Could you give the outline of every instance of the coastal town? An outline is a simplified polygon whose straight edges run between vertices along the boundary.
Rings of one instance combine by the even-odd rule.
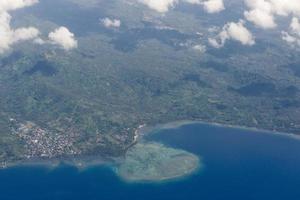
[[[19,160],[20,162],[24,162],[37,160],[41,161],[45,160],[54,159],[60,161],[71,158],[77,158],[85,156],[98,156],[99,158],[103,158],[112,156],[115,157],[122,156],[132,147],[137,144],[140,137],[140,130],[147,125],[143,124],[135,128],[126,128],[123,133],[111,135],[102,133],[98,129],[92,136],[86,136],[75,129],[70,128],[64,131],[62,130],[51,130],[44,128],[33,122],[29,121],[21,122],[11,117],[9,121],[11,129],[11,137],[14,137],[16,142],[20,148],[19,147],[18,154],[12,160],[4,158],[0,160],[0,168],[7,168],[7,166],[14,165],[15,161]],[[113,155],[112,152],[116,152]]]
[[[26,154],[25,156],[27,159],[40,157],[41,158],[52,158],[61,156],[72,155],[77,155],[81,153],[81,151],[75,148],[74,142],[78,136],[74,132],[70,132],[67,134],[59,134],[50,132],[43,129],[31,122],[27,122],[26,124],[21,124],[19,128],[12,133],[15,134],[25,143]]]

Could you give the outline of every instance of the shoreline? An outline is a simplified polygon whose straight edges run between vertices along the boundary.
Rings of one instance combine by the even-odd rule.
[[[135,130],[132,144],[128,146],[126,151],[140,142],[145,142],[145,136],[157,133],[162,130],[174,129],[179,128],[183,126],[190,125],[197,125],[195,124],[204,125],[225,128],[229,128],[255,132],[259,133],[266,134],[281,136],[293,139],[300,140],[300,135],[292,133],[281,132],[262,129],[251,127],[242,126],[225,124],[213,122],[209,122],[193,120],[179,120],[162,124],[152,125],[142,124],[138,126]],[[111,165],[113,164],[118,165],[122,159],[119,157],[111,157],[107,159],[101,158],[94,159],[98,156],[80,156],[77,158],[57,158],[41,159],[37,158],[32,160],[28,160],[12,162],[4,162],[0,163],[0,169],[6,169],[21,166],[42,166],[47,168],[53,169],[57,167],[62,164],[66,164],[74,167],[81,171],[93,166],[102,165]]]
[[[105,159],[100,157],[94,156],[82,156],[75,158],[76,157],[70,158],[51,158],[47,159],[43,158],[38,158],[27,160],[12,162],[6,162],[5,165],[4,165],[0,163],[0,170],[11,169],[21,167],[39,167],[51,170],[54,170],[60,166],[68,166],[76,168],[79,171],[83,171],[90,168],[98,166],[105,166],[105,165],[109,166],[120,163],[121,158],[117,157],[113,157]]]
[[[256,128],[257,127],[251,127],[235,125],[224,124],[215,122],[209,122],[193,120],[177,120],[179,121],[168,122],[163,124],[151,125],[143,125],[141,128],[137,129],[139,135],[138,137],[142,139],[146,136],[151,134],[155,134],[160,131],[163,130],[168,130],[180,128],[180,127],[190,125],[198,125],[196,124],[224,128],[238,129],[240,130],[249,131],[258,133],[275,135],[279,136],[283,136],[294,139],[300,140],[300,135],[293,133],[282,132],[269,130]]]

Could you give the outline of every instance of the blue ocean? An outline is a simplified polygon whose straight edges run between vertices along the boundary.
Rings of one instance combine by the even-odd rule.
[[[156,184],[146,183],[124,183],[108,166],[93,167],[82,171],[70,166],[62,166],[52,170],[40,167],[17,167],[0,171],[0,200],[118,200],[122,199],[137,200],[235,200],[300,200],[300,140],[285,136],[260,132],[201,124],[190,124],[175,129],[161,130],[147,138],[170,146],[186,150],[201,156],[204,164],[204,169],[188,177],[173,181]]]

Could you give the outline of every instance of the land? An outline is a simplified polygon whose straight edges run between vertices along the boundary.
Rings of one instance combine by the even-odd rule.
[[[252,47],[246,47],[231,41],[222,49],[210,48],[205,38],[212,36],[209,24],[218,24],[232,20],[232,16],[211,18],[202,15],[185,5],[162,16],[141,6],[132,6],[126,1],[103,1],[102,5],[94,4],[90,7],[82,6],[82,0],[61,1],[57,0],[46,0],[34,6],[12,14],[22,16],[13,22],[13,26],[33,24],[46,33],[63,23],[75,34],[79,44],[78,49],[67,52],[49,45],[40,45],[29,43],[22,43],[5,54],[0,55],[0,162],[2,166],[37,159],[58,159],[62,160],[84,156],[95,156],[103,158],[124,157],[127,151],[136,144],[136,132],[141,124],[153,126],[170,122],[185,120],[261,129],[298,135],[300,134],[300,83],[299,68],[300,64],[299,51],[286,45],[275,32],[256,32],[257,44]],[[118,30],[105,28],[99,24],[99,18],[108,16],[122,20],[122,26]],[[207,46],[207,52],[198,52],[192,46],[202,44]],[[234,2],[230,12],[234,17],[237,13]]]

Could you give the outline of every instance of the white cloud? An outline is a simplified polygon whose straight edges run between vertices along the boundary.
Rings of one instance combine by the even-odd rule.
[[[74,48],[77,48],[78,44],[77,40],[75,38],[74,34],[69,31],[66,27],[60,27],[56,29],[52,32],[48,34],[50,35],[48,36],[51,42],[52,43],[60,46],[64,49],[66,50],[70,50]]]
[[[299,37],[300,35],[300,23],[298,18],[294,17],[292,20],[291,25],[290,23],[290,28],[293,33],[298,35]]]
[[[27,28],[21,28],[17,29],[14,31],[13,40],[15,42],[21,41],[30,40],[37,38],[37,37],[40,33],[39,30],[33,27],[29,27]]]
[[[282,31],[282,40],[286,41],[286,42],[292,46],[299,46],[300,48],[300,22],[298,18],[294,17],[293,18],[290,24],[289,30],[288,32],[284,31]]]
[[[193,4],[199,4],[199,6],[202,2],[202,0],[184,0],[185,2]]]
[[[0,3],[0,12],[5,12],[13,10],[16,10],[24,7],[31,6],[36,3],[38,3],[38,0],[1,0]]]
[[[206,46],[202,45],[203,44],[199,44],[194,46],[193,45],[193,49],[196,51],[200,52],[201,53],[205,53],[206,51]]]
[[[46,43],[46,41],[44,41],[44,40],[40,38],[37,38],[32,41],[36,44],[42,45]]]
[[[205,10],[209,13],[216,13],[221,11],[225,9],[225,7],[223,1],[224,0],[207,0],[209,1],[204,1],[203,4]]]
[[[8,50],[15,44],[22,41],[26,41],[31,40],[37,44],[43,44],[50,43],[59,45],[63,48],[67,50],[77,47],[77,42],[74,38],[74,34],[70,32],[67,28],[61,27],[53,32],[49,33],[49,40],[43,41],[39,36],[40,32],[37,28],[31,27],[23,27],[14,29],[10,27],[11,18],[12,18],[9,12],[15,10],[23,8],[29,6],[31,6],[39,2],[38,0],[0,0],[0,54],[1,54]]]
[[[158,12],[163,13],[167,12],[170,8],[176,6],[174,5],[178,3],[178,0],[138,0],[142,3],[146,5],[150,8]]]
[[[223,0],[182,0],[180,1],[192,4],[202,5],[207,12],[210,13],[216,13],[221,11],[225,9],[224,2]]]
[[[102,23],[105,27],[110,28],[119,28],[121,25],[121,21],[117,19],[116,19],[105,18],[101,20]]]
[[[249,21],[250,21],[259,27],[266,29],[269,29],[277,27],[276,26],[275,18],[277,15],[282,16],[294,15],[295,16],[300,16],[300,4],[299,0],[245,0],[246,5],[247,5],[250,10],[244,12],[245,18]]]
[[[209,42],[212,46],[216,48],[220,48],[224,46],[227,40],[229,40],[229,39],[237,41],[244,45],[248,45],[250,46],[255,44],[255,42],[254,38],[252,34],[244,25],[244,21],[240,20],[240,21],[236,23],[232,22],[226,24],[216,38],[209,38]]]
[[[268,12],[264,12],[263,10],[257,9],[253,9],[255,10],[245,11],[244,14],[246,19],[251,22],[260,27],[264,29],[269,29],[274,28],[277,26],[274,19],[274,16]]]
[[[10,25],[11,19],[11,15],[7,12],[14,10],[22,8],[28,6],[30,6],[38,2],[37,0],[1,0],[0,3],[0,54],[1,54],[10,49],[12,45],[16,43],[21,41],[32,40],[38,37],[39,33],[39,30],[33,27],[25,27],[14,29],[12,29]]]
[[[192,4],[203,5],[204,9],[209,13],[214,13],[219,12],[225,9],[223,0],[137,0],[141,3],[158,12],[163,13],[170,11],[168,10],[175,7],[179,2],[183,2]]]
[[[297,42],[297,38],[291,35],[289,35],[291,34],[285,31],[282,31],[282,40],[283,40],[290,44],[293,44]]]

